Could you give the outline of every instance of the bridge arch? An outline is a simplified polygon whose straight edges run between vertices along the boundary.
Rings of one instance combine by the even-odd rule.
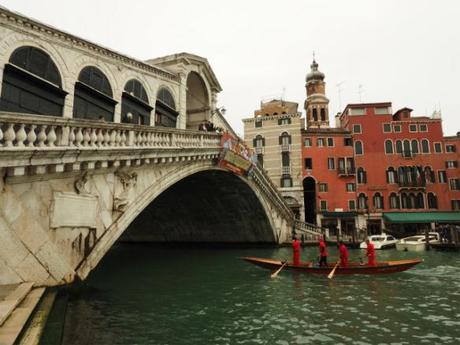
[[[273,243],[278,242],[281,228],[286,226],[252,181],[216,167],[208,163],[201,162],[181,169],[174,169],[170,173],[164,174],[145,190],[140,192],[123,214],[114,222],[99,239],[90,253],[77,268],[76,273],[84,280],[119,238],[129,241],[179,242],[255,242]],[[139,184],[143,184],[143,179],[149,179],[138,174]],[[200,207],[208,208],[200,211]]]
[[[187,89],[186,104],[186,129],[198,129],[199,124],[204,120],[208,120],[207,116],[210,108],[210,93],[205,81],[197,72],[191,71],[188,75],[186,85]]]

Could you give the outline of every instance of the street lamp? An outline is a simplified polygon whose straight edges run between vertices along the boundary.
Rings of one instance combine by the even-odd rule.
[[[226,109],[223,105],[222,107],[216,108],[215,109],[211,111],[211,117],[212,119],[213,115],[220,112],[223,115],[225,115],[226,111]]]

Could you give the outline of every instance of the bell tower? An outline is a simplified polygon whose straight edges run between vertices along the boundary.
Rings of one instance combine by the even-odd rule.
[[[307,127],[329,127],[329,110],[328,108],[329,100],[325,95],[325,83],[324,81],[325,75],[318,70],[318,64],[313,56],[313,61],[310,66],[311,70],[306,77],[306,92],[307,96],[304,107],[306,111]]]

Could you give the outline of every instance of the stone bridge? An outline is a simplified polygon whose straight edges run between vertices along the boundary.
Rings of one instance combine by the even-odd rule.
[[[0,116],[0,234],[0,284],[32,281],[39,285],[54,285],[72,282],[77,277],[84,279],[117,240],[168,242],[226,242],[279,243],[289,239],[294,225],[293,214],[267,176],[257,167],[245,178],[217,167],[220,150],[220,135],[215,133],[71,119],[2,112]],[[318,235],[312,229],[311,236]]]

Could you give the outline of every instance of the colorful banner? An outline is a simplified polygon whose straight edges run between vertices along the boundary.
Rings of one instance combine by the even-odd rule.
[[[241,141],[228,133],[223,133],[221,140],[221,156],[219,162],[219,167],[224,168],[233,172],[240,175],[246,175],[250,169],[252,165],[252,160],[254,156],[249,148]]]

